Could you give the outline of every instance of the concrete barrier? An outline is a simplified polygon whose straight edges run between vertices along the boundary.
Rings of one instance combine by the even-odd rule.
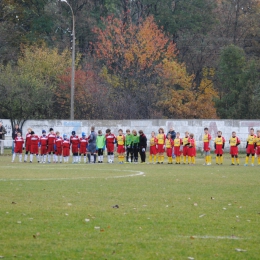
[[[222,131],[223,135],[226,140],[226,146],[225,151],[229,149],[228,141],[231,136],[232,131],[236,131],[241,141],[240,150],[245,149],[246,141],[249,131],[252,126],[255,130],[260,129],[260,120],[232,120],[188,119],[187,120],[183,119],[179,120],[170,119],[128,120],[76,120],[72,121],[68,120],[55,120],[30,120],[26,121],[22,129],[24,138],[28,127],[30,127],[34,130],[36,134],[41,135],[42,129],[48,131],[51,126],[56,131],[58,131],[62,134],[66,133],[69,137],[73,129],[79,136],[83,132],[90,133],[90,127],[95,125],[96,131],[100,130],[104,133],[107,128],[111,129],[113,133],[117,134],[118,129],[122,128],[124,132],[128,129],[133,130],[133,129],[138,130],[142,129],[149,140],[151,131],[158,132],[159,127],[163,127],[166,133],[171,127],[174,127],[175,131],[180,133],[182,138],[184,136],[184,132],[187,131],[194,133],[197,145],[197,149],[200,150],[203,144],[202,139],[204,132],[204,127],[208,127],[213,140],[216,136],[218,130]],[[0,120],[9,128],[10,120]],[[10,140],[11,132],[6,135],[6,139]],[[213,142],[211,142],[211,146],[213,149]],[[8,146],[6,142],[4,146]]]

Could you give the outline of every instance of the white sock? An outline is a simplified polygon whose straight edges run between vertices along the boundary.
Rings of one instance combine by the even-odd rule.
[[[62,156],[60,154],[59,159],[60,157],[60,162],[62,162]]]
[[[19,161],[22,162],[22,154],[23,153],[19,154]]]
[[[95,156],[91,155],[91,162],[94,162],[94,157]]]
[[[16,153],[13,153],[12,161],[16,160],[15,159]]]
[[[32,163],[33,159],[33,154],[30,154],[30,160]]]
[[[104,155],[100,156],[100,161],[104,162],[103,161],[103,156]]]
[[[86,156],[84,156],[84,163],[86,163]]]
[[[50,161],[50,156],[52,155],[48,154],[47,157],[49,163]]]
[[[114,160],[114,154],[110,156],[113,158],[111,158],[113,162]]]
[[[24,159],[24,161],[27,161],[28,156],[29,155],[25,154]]]

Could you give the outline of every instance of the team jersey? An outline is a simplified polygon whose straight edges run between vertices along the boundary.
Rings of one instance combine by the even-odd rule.
[[[181,140],[183,141],[183,146],[187,145],[188,143],[188,141],[189,137],[185,137]]]
[[[103,149],[105,145],[105,140],[106,142],[105,137],[104,135],[98,135],[96,141],[96,145],[98,149]]]
[[[216,137],[214,142],[215,142],[216,145],[222,145],[226,142],[225,141],[224,137],[220,136],[222,137]]]
[[[125,137],[125,142],[126,146],[131,146],[132,145],[132,141],[133,137],[132,134],[127,134]]]
[[[24,142],[24,141],[23,137],[16,137],[14,142],[15,144],[16,151],[17,150],[22,150]]]
[[[255,143],[256,135],[249,135],[247,139],[248,144],[250,145],[254,145]]]
[[[81,138],[79,139],[80,147],[83,146],[87,146],[88,144],[88,139],[86,138]]]
[[[25,141],[27,146],[30,145],[31,135],[32,134],[28,133],[27,132]]]
[[[138,135],[133,135],[132,138],[133,144],[139,144],[140,139]]]
[[[79,140],[78,136],[74,135],[76,136],[71,136],[70,138],[70,142],[72,145],[73,146],[78,146],[79,142]]]
[[[255,140],[256,145],[259,146],[260,146],[260,137],[256,137]]]
[[[173,146],[173,140],[171,139],[166,138],[165,141],[166,148],[172,148]]]
[[[110,144],[114,144],[116,139],[116,136],[115,135],[110,133],[111,134],[106,134],[105,138],[106,140],[107,145]]]
[[[156,137],[151,137],[150,140],[150,146],[155,146],[156,145],[158,141]]]
[[[211,135],[209,134],[205,134],[203,137],[203,142],[206,143],[210,142],[211,138]]]
[[[48,136],[44,135],[45,136],[41,136],[39,140],[39,142],[40,146],[47,146],[48,144]]]
[[[177,147],[181,146],[182,144],[182,139],[180,138],[175,138],[174,141],[174,146]]]
[[[70,148],[70,140],[69,139],[65,139],[63,140],[62,141],[62,147],[65,148]]]
[[[118,146],[119,145],[124,145],[125,141],[125,139],[124,135],[118,135],[116,138]]]
[[[165,134],[158,134],[157,136],[158,144],[159,144],[163,145],[165,142],[166,137]]]
[[[196,147],[196,143],[194,139],[193,138],[189,138],[188,141],[190,147]]]
[[[57,148],[58,148],[62,147],[62,143],[63,141],[62,137],[60,137],[56,136],[56,141],[55,139],[56,147]]]
[[[39,137],[36,135],[33,136],[32,134],[30,140],[31,146],[38,146],[39,142]]]
[[[52,145],[55,144],[56,134],[54,134],[50,133],[49,135],[48,133],[48,145]]]
[[[231,147],[232,146],[236,146],[241,143],[240,142],[240,141],[238,137],[231,137],[229,141]]]

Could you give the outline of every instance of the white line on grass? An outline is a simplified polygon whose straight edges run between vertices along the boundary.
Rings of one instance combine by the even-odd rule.
[[[99,177],[100,176],[91,177],[93,176],[79,177],[60,178],[45,178],[33,179],[29,178],[19,179],[9,179],[3,178],[5,179],[0,179],[0,181],[50,181],[55,180],[53,181],[60,180],[74,180],[89,179],[93,179],[102,178],[106,179],[113,178],[123,178],[130,177],[141,176],[145,173],[144,172],[138,171],[128,170],[112,169],[113,171],[128,172],[133,172],[133,174],[124,175],[114,176],[109,176],[103,177],[105,176]],[[85,170],[89,170],[94,171],[92,170],[104,171],[104,169],[83,169]],[[70,169],[68,168],[67,168],[65,169]],[[54,169],[56,169],[55,167]]]

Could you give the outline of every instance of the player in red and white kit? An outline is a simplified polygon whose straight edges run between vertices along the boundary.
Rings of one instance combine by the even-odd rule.
[[[86,137],[86,133],[84,132],[82,132],[82,136],[79,140],[80,147],[79,148],[79,164],[81,161],[81,156],[83,153],[84,157],[84,163],[86,163],[86,156],[88,143],[88,139]]]
[[[72,134],[70,138],[71,147],[73,156],[73,162],[71,163],[78,163],[78,159],[79,147],[79,137],[77,136],[75,131],[72,131]]]
[[[24,162],[27,162],[28,154],[30,151],[30,145],[31,133],[32,129],[30,128],[28,128],[27,131],[25,142],[25,152],[26,150],[24,158]]]
[[[42,135],[39,139],[40,155],[40,163],[46,163],[47,148],[48,146],[48,136],[46,134],[46,130],[42,130]]]
[[[54,146],[55,144],[56,136],[54,132],[53,128],[51,128],[49,129],[50,133],[48,135],[48,163],[51,163],[51,152],[53,155],[53,162],[55,162],[55,150]]]
[[[14,141],[14,146],[15,144],[14,151],[12,159],[12,162],[14,162],[16,155],[17,154],[19,154],[19,162],[22,162],[22,154],[24,141],[23,136],[22,138],[20,131],[19,133],[18,131],[17,136]]]
[[[108,129],[107,128],[105,137],[106,141],[106,145],[108,158],[108,162],[114,162],[114,145],[116,141],[116,136],[113,134],[112,134],[110,129]]]
[[[55,162],[58,163],[58,161],[60,161],[61,164],[62,162],[62,144],[63,140],[61,136],[60,138],[60,134],[57,130],[56,134],[55,145],[54,144],[55,152]],[[57,159],[61,159],[59,160]]]
[[[70,140],[68,139],[66,134],[63,135],[62,148],[62,152],[64,160],[64,163],[68,163],[70,154]]]
[[[33,159],[33,155],[35,154],[39,164],[39,161],[40,163],[38,155],[39,153],[38,154],[39,146],[39,139],[38,135],[35,134],[34,131],[31,131],[30,146],[30,163],[32,163]]]

